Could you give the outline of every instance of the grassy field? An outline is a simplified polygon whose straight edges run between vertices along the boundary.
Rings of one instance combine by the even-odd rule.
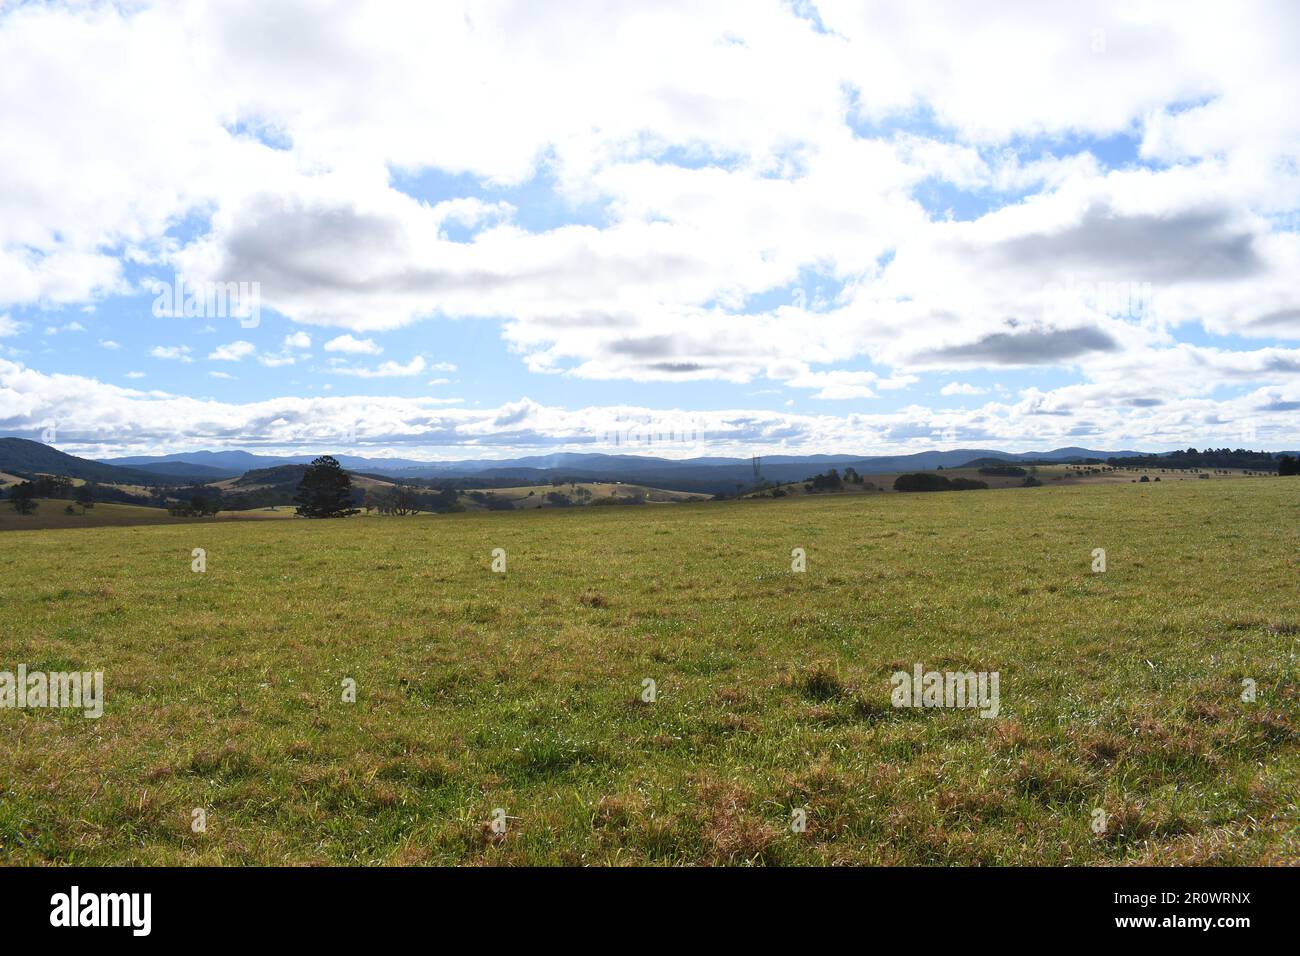
[[[573,500],[574,505],[580,505],[585,502],[575,494],[580,489],[588,494],[588,501],[594,498],[626,498],[639,495],[647,504],[708,500],[712,496],[708,494],[668,490],[642,485],[619,482],[567,482],[558,486],[549,484],[516,486],[497,488],[469,489],[495,495],[509,500],[519,509],[532,509],[552,506],[545,498],[550,493],[557,492]],[[462,495],[461,502],[468,507],[475,507],[474,502]]]
[[[0,860],[6,863],[1027,864],[1300,862],[1297,643],[1300,639],[1300,479],[1067,485],[990,492],[824,497],[635,508],[554,509],[363,521],[271,521],[37,531],[0,534],[0,669],[104,670],[107,702],[99,721],[69,711],[0,709]],[[920,663],[927,669],[1000,672],[1000,713],[890,707],[890,674]],[[791,573],[791,549],[807,549],[807,572]],[[191,571],[191,549],[206,549],[207,572]],[[1093,548],[1106,549],[1106,573],[1091,573]],[[491,572],[494,548],[507,551],[507,573]],[[206,810],[206,831],[191,830],[194,808]],[[346,678],[356,680],[356,703],[341,700]],[[642,702],[645,679],[656,681],[657,700]],[[806,811],[806,833],[790,827],[798,809]],[[1259,696],[1242,702],[1247,677]]]

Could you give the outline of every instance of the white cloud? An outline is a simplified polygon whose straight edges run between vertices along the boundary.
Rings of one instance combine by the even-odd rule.
[[[154,346],[149,353],[155,359],[180,361],[184,363],[190,363],[194,360],[190,356],[192,349],[187,346]]]
[[[338,366],[331,369],[332,373],[366,378],[401,377],[417,375],[426,370],[426,360],[421,356],[415,356],[409,362],[402,364],[395,361],[387,361],[374,368],[369,368]]]
[[[940,394],[944,396],[965,395],[975,396],[989,393],[987,389],[970,384],[953,381],[948,383],[941,388]]]
[[[344,334],[327,341],[323,347],[326,352],[340,352],[344,353],[377,355],[384,351],[370,338],[358,339],[349,334]]]
[[[270,354],[264,353],[257,356],[258,362],[264,366],[273,368],[294,365],[300,358],[309,359],[310,355],[303,356],[286,352],[278,354]]]
[[[225,361],[239,361],[255,352],[255,346],[250,342],[243,340],[237,340],[218,347],[208,355],[208,360]]]
[[[1291,381],[1285,352],[1180,349],[1190,328],[1269,343],[1300,340],[1300,115],[1291,102],[1300,77],[1294,46],[1300,13],[1293,5],[1003,5],[818,2],[825,33],[813,28],[805,6],[763,0],[591,6],[562,19],[508,3],[437,4],[415,9],[359,2],[328,13],[291,1],[229,4],[21,5],[0,15],[0,122],[5,214],[0,220],[0,306],[58,307],[127,292],[126,263],[205,278],[260,281],[265,305],[293,321],[345,332],[324,344],[329,354],[380,355],[368,332],[462,318],[494,323],[531,371],[597,380],[742,382],[768,377],[825,399],[871,400],[929,370],[1063,365],[1092,387],[1144,368],[1170,373],[1204,360],[1213,379],[1271,387]],[[597,211],[546,229],[507,201],[463,195],[425,203],[395,185],[429,169],[476,191],[521,184],[561,212]],[[1133,137],[1139,154],[1111,168],[1079,145],[1097,136]],[[928,211],[916,197],[935,184],[976,207],[972,222]],[[269,368],[305,361],[312,336],[295,330],[278,353],[257,356]],[[1118,314],[1105,287],[1140,288],[1141,310]],[[408,363],[334,370],[361,377],[413,374]],[[175,222],[211,216],[184,246],[167,236]],[[188,346],[151,351],[152,356],[191,362]],[[1187,399],[1184,379],[1159,384]],[[70,147],[69,128],[94,150]],[[22,328],[4,315],[0,336]],[[1144,411],[1154,435],[1161,415]]]
[[[75,454],[176,451],[188,441],[194,447],[239,447],[254,444],[267,448],[337,446],[339,436],[358,420],[366,421],[370,454],[401,454],[413,457],[502,457],[542,448],[578,447],[590,451],[616,451],[609,436],[630,430],[707,436],[690,443],[655,446],[654,453],[684,457],[703,454],[793,454],[827,450],[867,454],[910,451],[932,446],[945,434],[956,434],[956,444],[1023,450],[1085,444],[1105,451],[1150,444],[1149,429],[1157,429],[1161,447],[1213,445],[1281,447],[1294,442],[1295,409],[1300,406],[1300,350],[1261,351],[1248,366],[1209,351],[1175,357],[1186,368],[1226,361],[1222,373],[1249,384],[1252,370],[1289,363],[1297,370],[1278,385],[1254,386],[1215,400],[1206,387],[1167,394],[1131,374],[1112,383],[1069,386],[1051,391],[1030,389],[1011,401],[991,402],[976,410],[930,409],[916,404],[892,412],[813,415],[745,408],[705,411],[618,406],[567,408],[542,405],[525,398],[493,408],[450,408],[456,400],[381,396],[279,397],[256,402],[228,403],[126,389],[81,376],[46,374],[0,358],[0,406],[11,410],[9,429],[40,429],[42,421],[57,420]]]
[[[103,348],[107,350],[121,350],[121,345],[115,341],[110,339],[101,339],[98,344]]]
[[[53,336],[65,332],[78,332],[85,331],[84,326],[74,320],[61,326],[47,326],[44,330],[45,336]]]
[[[779,378],[789,387],[818,389],[813,398],[827,400],[865,399],[876,397],[876,390],[892,390],[902,388],[915,383],[918,379],[914,376],[883,377],[874,372],[837,370],[814,372],[799,364],[777,363],[767,370],[768,377]]]

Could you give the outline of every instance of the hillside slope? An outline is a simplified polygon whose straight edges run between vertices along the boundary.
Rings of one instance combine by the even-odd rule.
[[[110,465],[70,455],[42,443],[20,438],[0,438],[0,471],[26,476],[37,474],[59,475],[107,484],[138,485],[156,485],[175,484],[176,478],[146,471]]]

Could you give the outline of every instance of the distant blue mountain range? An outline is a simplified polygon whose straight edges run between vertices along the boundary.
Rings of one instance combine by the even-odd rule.
[[[566,452],[509,459],[439,461],[335,455],[344,467],[353,471],[404,479],[517,478],[541,482],[563,478],[587,480],[618,480],[686,490],[732,490],[736,484],[752,484],[755,476],[753,459],[717,456],[679,459],[648,456]],[[976,459],[1031,460],[1066,462],[1142,455],[1136,451],[1102,451],[1073,446],[1040,452],[1012,453],[989,449],[933,450],[898,456],[822,455],[797,456],[775,455],[758,458],[759,476],[771,482],[797,481],[827,469],[852,467],[863,474],[958,467]],[[190,452],[161,456],[135,456],[105,459],[102,463],[177,478],[208,480],[235,476],[252,469],[310,462],[315,455],[269,456],[239,450]]]
[[[729,493],[756,485],[755,468],[760,482],[799,482],[825,470],[853,468],[863,475],[924,471],[992,461],[1064,463],[1146,456],[1153,453],[1065,447],[1045,451],[1013,452],[975,448],[925,451],[895,456],[830,455],[770,455],[756,459],[718,456],[678,459],[650,456],[565,452],[508,459],[441,461],[335,455],[343,466],[355,472],[408,481],[476,480],[499,485],[508,478],[536,484],[560,481],[620,481],[682,491]],[[186,452],[159,456],[130,456],[93,461],[72,456],[41,443],[15,437],[0,437],[0,472],[11,474],[60,474],[104,483],[159,485],[206,483],[237,477],[249,471],[310,462],[316,455],[259,455],[242,450]]]

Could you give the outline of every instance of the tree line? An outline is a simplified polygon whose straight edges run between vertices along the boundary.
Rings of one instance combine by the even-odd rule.
[[[1194,447],[1166,454],[1107,458],[1107,464],[1124,468],[1165,468],[1178,469],[1211,468],[1239,469],[1265,471],[1280,471],[1281,459],[1266,451],[1254,451],[1241,448],[1207,448],[1201,451]]]

